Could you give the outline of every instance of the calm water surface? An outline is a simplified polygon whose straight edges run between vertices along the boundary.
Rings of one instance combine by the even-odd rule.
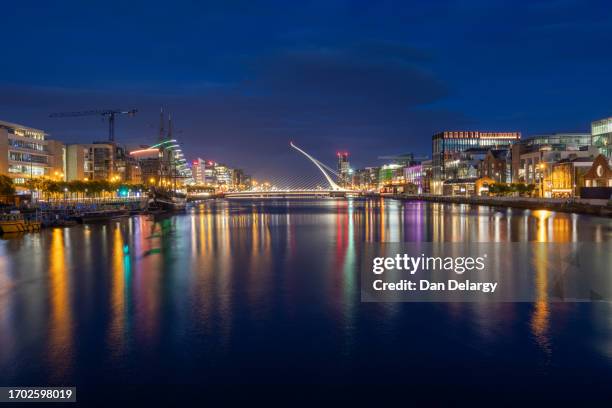
[[[359,287],[360,249],[365,242],[434,241],[508,242],[513,241],[567,242],[595,241],[612,243],[612,220],[567,214],[386,200],[364,201],[268,201],[206,202],[181,215],[156,219],[140,216],[112,223],[43,230],[40,234],[0,240],[0,385],[75,384],[95,391],[100,384],[205,384],[209,386],[235,384],[402,384],[403,390],[439,387],[464,392],[477,387],[491,392],[537,392],[543,395],[572,392],[608,398],[612,376],[612,303],[361,303]]]

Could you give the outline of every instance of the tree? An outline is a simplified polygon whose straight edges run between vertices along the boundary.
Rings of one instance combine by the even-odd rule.
[[[5,175],[0,175],[0,196],[11,196],[15,194],[15,187],[12,179],[9,177]]]

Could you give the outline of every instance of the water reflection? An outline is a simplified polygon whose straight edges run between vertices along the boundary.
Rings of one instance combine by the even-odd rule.
[[[534,280],[538,289],[538,300],[529,309],[517,304],[424,304],[361,304],[359,290],[360,253],[365,242],[471,242],[557,242],[612,241],[612,220],[558,213],[378,199],[371,200],[204,202],[192,208],[188,214],[171,217],[134,217],[124,222],[51,230],[0,243],[0,363],[3,380],[23,379],[32,369],[22,365],[18,357],[37,348],[47,349],[49,381],[68,377],[75,371],[93,371],[100,376],[115,369],[121,379],[135,373],[146,378],[154,375],[143,361],[157,361],[185,371],[186,379],[192,375],[210,377],[239,375],[218,371],[221,367],[244,368],[233,356],[244,352],[253,366],[268,365],[283,367],[288,358],[297,358],[294,364],[304,367],[315,363],[320,352],[331,361],[346,359],[330,371],[343,369],[373,342],[391,355],[407,353],[399,343],[407,332],[426,349],[433,338],[457,333],[459,343],[469,344],[477,360],[476,350],[498,350],[510,337],[523,348],[512,350],[532,365],[528,341],[546,356],[546,364],[553,360],[555,318],[559,321],[577,309],[555,307],[549,303],[546,272],[549,253],[541,246],[534,259]],[[582,343],[583,351],[611,359],[612,329],[607,308],[597,308],[587,316],[584,324],[606,334],[596,350]],[[49,298],[49,310],[32,306],[40,298]],[[86,356],[96,354],[95,368]],[[296,357],[290,345],[301,348]],[[102,349],[97,338],[105,339]],[[558,336],[571,336],[563,330]],[[516,329],[522,325],[529,333]],[[30,338],[25,344],[18,338]]]
[[[68,271],[66,248],[71,244],[64,241],[65,230],[56,228],[51,231],[51,241],[49,247],[49,291],[50,307],[49,350],[48,354],[51,364],[56,370],[54,374],[59,378],[64,378],[68,373],[71,367],[73,355],[73,344],[74,340],[72,330],[72,315],[73,309],[70,299],[70,278]]]

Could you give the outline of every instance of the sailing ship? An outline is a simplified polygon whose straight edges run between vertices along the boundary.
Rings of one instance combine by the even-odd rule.
[[[157,185],[152,187],[149,194],[148,210],[150,213],[169,212],[176,212],[185,211],[186,207],[186,195],[180,192],[178,188],[178,180],[191,178],[190,170],[177,142],[173,137],[172,132],[172,120],[169,116],[168,127],[168,133],[165,137],[164,130],[164,126],[163,109],[160,114],[160,142],[154,146],[159,150],[159,164]]]

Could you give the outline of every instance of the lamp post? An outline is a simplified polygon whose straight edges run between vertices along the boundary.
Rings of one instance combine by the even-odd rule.
[[[540,170],[540,186],[541,194],[540,194],[543,199],[544,196],[544,186],[545,174],[545,170],[546,166],[544,162],[542,162],[539,164]]]

